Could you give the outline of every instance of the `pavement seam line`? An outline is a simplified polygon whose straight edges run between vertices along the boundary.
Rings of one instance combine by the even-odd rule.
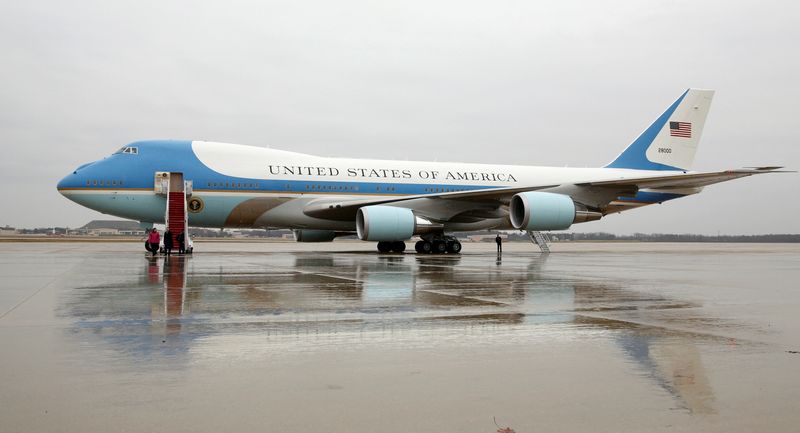
[[[74,269],[76,265],[71,267],[60,274],[56,276],[49,282],[33,292],[33,293],[26,297],[7,311],[0,315],[0,320],[2,320],[11,313],[31,299],[39,293],[50,286],[57,281],[66,274]]]

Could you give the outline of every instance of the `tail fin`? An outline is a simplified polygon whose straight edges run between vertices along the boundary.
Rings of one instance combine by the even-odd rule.
[[[605,166],[608,168],[620,168],[650,170],[689,170],[693,162],[713,96],[714,90],[689,89],[676,101],[649,127],[612,162]]]

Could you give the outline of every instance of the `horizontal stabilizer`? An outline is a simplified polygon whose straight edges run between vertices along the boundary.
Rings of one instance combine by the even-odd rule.
[[[747,168],[706,173],[684,173],[672,175],[651,177],[633,178],[618,180],[591,182],[578,184],[580,186],[615,187],[629,187],[634,186],[640,189],[649,188],[658,189],[681,188],[697,188],[734,179],[758,174],[771,173],[787,173],[791,171],[778,171],[779,167],[761,167],[757,168]]]

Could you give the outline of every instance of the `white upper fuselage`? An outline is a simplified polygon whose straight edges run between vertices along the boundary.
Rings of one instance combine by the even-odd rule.
[[[403,185],[424,185],[427,189],[414,188],[413,193],[440,192],[435,189],[454,189],[479,187],[506,187],[532,185],[555,185],[607,180],[624,179],[628,177],[663,176],[663,171],[632,170],[628,169],[553,167],[447,162],[405,161],[324,157],[273,149],[231,144],[194,141],[192,148],[198,159],[207,167],[226,176],[252,179],[333,182],[340,186],[351,184],[374,184],[375,190],[358,190],[360,194],[386,193]],[[202,184],[195,188],[206,188]]]

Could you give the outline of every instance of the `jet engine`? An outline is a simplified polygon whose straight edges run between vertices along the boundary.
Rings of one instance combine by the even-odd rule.
[[[417,215],[410,209],[388,206],[375,205],[359,208],[356,217],[356,226],[359,239],[369,241],[398,241],[408,239],[414,235],[443,229],[441,224],[435,223]]]
[[[573,223],[577,223],[597,220],[603,217],[601,213],[588,211],[584,206],[575,203],[568,195],[534,191],[519,193],[512,197],[509,209],[509,214],[512,226],[517,229],[529,231],[544,230],[563,230],[569,228]]]
[[[293,231],[296,242],[332,242],[337,234],[335,231],[323,230],[319,230],[299,229]]]

